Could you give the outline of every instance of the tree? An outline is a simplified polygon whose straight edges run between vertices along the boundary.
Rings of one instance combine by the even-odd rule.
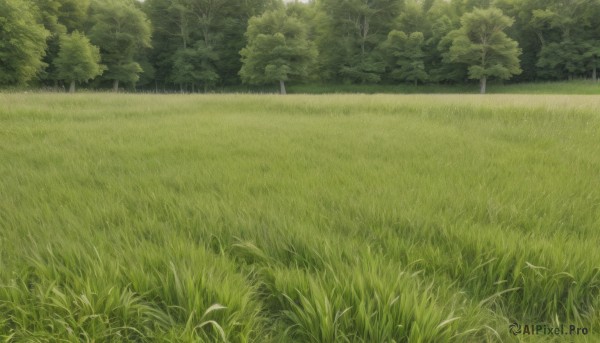
[[[201,83],[204,87],[205,92],[209,86],[214,84],[219,78],[219,74],[215,65],[219,60],[219,53],[215,50],[215,46],[221,46],[224,40],[220,32],[224,28],[219,24],[224,18],[227,7],[231,0],[173,0],[168,6],[163,5],[172,15],[172,25],[177,28],[175,35],[181,42],[170,62],[172,67],[169,79],[179,84],[183,93],[184,87],[191,83],[193,91],[195,83]]]
[[[571,80],[574,75],[584,73],[586,69],[583,47],[581,43],[570,39],[566,39],[559,42],[554,42],[546,44],[542,47],[537,64],[535,64],[539,67],[538,76],[563,79],[567,77]]]
[[[600,65],[600,40],[591,40],[585,43],[583,56],[587,63],[587,67],[592,68],[592,79],[595,84],[598,81],[597,70]]]
[[[26,0],[0,0],[0,84],[24,84],[36,76],[45,65],[42,60],[45,53],[46,45],[46,39],[49,34],[42,24],[37,22],[35,10],[36,8],[33,4]]]
[[[182,89],[188,86],[191,82],[188,77],[182,77],[182,70],[189,68],[182,60],[189,60],[186,55],[201,47],[211,53],[206,55],[205,63],[217,56],[209,64],[218,77],[213,83],[230,84],[238,84],[240,80],[238,73],[241,67],[239,52],[246,44],[245,34],[249,18],[261,14],[278,1],[271,0],[144,0],[142,7],[152,22],[153,29],[152,42],[153,49],[148,54],[149,61],[154,67],[156,71],[156,87],[159,81],[166,83],[176,83]],[[182,49],[192,49],[183,54]],[[209,76],[210,71],[205,70],[205,75]]]
[[[600,0],[593,1],[590,1],[584,11],[588,17],[582,21],[586,23],[585,31],[580,33],[584,41],[582,50],[587,70],[591,69],[592,79],[594,83],[598,83],[598,67],[600,67]]]
[[[42,23],[50,35],[46,41],[47,45],[44,58],[43,59],[45,66],[44,70],[39,74],[39,78],[43,81],[47,81],[51,80],[55,82],[55,88],[58,81],[55,68],[52,62],[56,57],[59,49],[59,37],[67,32],[66,27],[59,22],[59,18],[61,9],[61,0],[36,0],[40,18]]]
[[[150,47],[151,33],[150,24],[143,12],[134,5],[133,1],[127,0],[105,0],[92,2],[92,25],[89,34],[92,43],[100,47],[102,58],[107,67],[107,71],[103,74],[104,78],[113,82],[113,90],[118,92],[119,82],[128,82],[134,84],[139,79],[139,75],[143,70],[140,65],[135,59],[136,54],[139,50]]]
[[[550,79],[569,79],[579,76],[588,76],[589,71],[593,72],[594,61],[592,55],[582,58],[588,49],[588,42],[597,39],[600,13],[600,1],[596,0],[497,0],[493,3],[507,14],[517,19],[509,34],[515,38],[524,52],[520,58],[523,71],[520,79],[535,80],[539,78]]]
[[[520,57],[520,66],[522,71],[517,80],[522,81],[534,81],[539,78],[537,63],[540,51],[543,45],[544,37],[547,33],[542,27],[538,27],[533,16],[533,11],[541,6],[545,6],[549,0],[494,0],[494,6],[502,10],[505,15],[515,19],[515,23],[507,30],[507,34],[518,42],[519,46],[523,52]]]
[[[262,16],[250,19],[247,31],[248,45],[240,53],[242,57],[242,67],[239,73],[243,81],[252,84],[262,84],[279,81],[281,94],[286,94],[285,82],[291,80],[299,80],[307,77],[309,68],[316,58],[317,52],[312,43],[307,38],[308,29],[306,24],[293,15],[289,15],[283,9],[264,12]]]
[[[92,45],[87,37],[75,30],[72,34],[60,36],[60,47],[57,58],[54,61],[57,72],[58,78],[70,82],[70,93],[75,92],[75,88],[76,82],[86,82],[102,74],[105,68],[103,65],[100,65],[100,52],[98,47]]]
[[[446,82],[455,83],[462,82],[467,79],[467,69],[464,64],[454,63],[448,57],[451,44],[450,40],[446,39],[448,33],[460,27],[460,17],[450,2],[443,0],[432,0],[428,3],[423,3],[423,7],[426,11],[424,20],[429,24],[424,26],[428,30],[424,32],[425,43],[423,49],[425,56],[425,68],[428,73],[428,81],[437,83]]]
[[[317,42],[320,52],[320,72],[324,79],[334,81],[369,83],[379,82],[385,69],[385,64],[376,50],[386,39],[387,35],[394,27],[394,21],[398,18],[403,1],[395,0],[322,0],[317,3],[320,13],[317,17]]]
[[[44,26],[50,33],[50,35],[47,40],[47,47],[45,56],[43,61],[47,66],[39,76],[40,80],[47,82],[52,81],[55,87],[58,85],[59,78],[54,61],[58,54],[60,41],[60,37],[66,33],[70,33],[76,30],[83,32],[89,6],[89,0],[35,0],[41,20]]]
[[[210,46],[206,46],[203,41],[198,41],[193,48],[187,48],[178,50],[175,55],[175,61],[173,67],[173,80],[181,85],[190,83],[193,86],[198,83],[203,85],[205,93],[209,86],[213,85],[219,78],[214,64],[218,59],[217,55]]]
[[[476,9],[472,12],[465,14],[461,19],[461,28],[453,31],[448,34],[452,42],[449,53],[451,61],[468,64],[469,78],[480,80],[480,90],[483,95],[486,91],[487,78],[492,77],[497,77],[501,79],[509,79],[514,75],[521,73],[519,62],[519,56],[521,52],[516,42],[508,37],[504,32],[506,28],[511,26],[513,22],[511,18],[504,16],[501,10],[494,8],[487,9]]]
[[[425,69],[423,48],[424,38],[422,32],[414,32],[407,36],[404,32],[394,30],[389,33],[388,38],[384,44],[384,48],[390,61],[391,73],[392,78],[396,80],[414,82],[415,85],[428,79],[428,75]]]

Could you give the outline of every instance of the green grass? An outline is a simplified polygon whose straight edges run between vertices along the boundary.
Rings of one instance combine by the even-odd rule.
[[[443,95],[399,96],[390,95],[280,96],[223,95],[189,96],[0,94],[0,338],[6,342],[219,342],[527,342],[600,341],[600,125],[600,97],[512,95],[468,96]],[[552,325],[573,324],[591,330],[587,337],[512,336],[507,328],[511,322]]]
[[[286,85],[289,94],[313,94],[317,95],[328,94],[479,94],[479,85],[477,81],[471,80],[469,84],[446,85],[428,84],[415,86],[407,83],[392,84],[305,84],[290,82]],[[600,83],[594,83],[590,80],[557,81],[551,82],[519,83],[506,83],[496,80],[490,80],[488,84],[487,92],[491,94],[541,94],[576,95],[600,95]],[[220,86],[209,90],[210,93],[217,94],[245,93],[252,94],[279,94],[279,84],[255,86],[250,85]],[[37,87],[22,88],[0,89],[3,93],[20,93],[24,92],[43,93],[47,91]],[[127,92],[136,93],[154,93],[157,89],[151,86],[138,87],[137,91],[126,89]],[[158,87],[159,92],[168,92],[174,94],[179,94],[178,88],[172,89],[165,89]],[[78,92],[83,93],[95,91],[79,87]],[[112,92],[108,89],[99,89],[104,92]]]
[[[386,85],[382,84],[376,85],[362,85],[358,84],[338,85],[316,84],[290,84],[288,93],[305,94],[355,93],[376,94],[474,94],[479,93],[479,85],[476,81],[470,84],[452,85],[440,85],[430,84],[415,86],[411,84],[406,84]],[[497,81],[492,80],[488,86],[487,92],[493,94],[561,94],[600,95],[600,84],[594,83],[590,81],[581,80],[558,82],[516,83],[503,84]],[[273,87],[272,92],[278,91]]]

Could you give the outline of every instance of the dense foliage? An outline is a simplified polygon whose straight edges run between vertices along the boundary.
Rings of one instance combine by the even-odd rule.
[[[94,87],[137,87],[158,90],[177,90],[185,92],[250,83],[277,84],[281,77],[263,77],[275,72],[246,67],[242,69],[243,63],[262,60],[256,67],[278,66],[276,75],[288,68],[295,71],[289,80],[333,84],[423,84],[456,84],[479,80],[483,89],[488,78],[518,81],[568,80],[576,78],[597,79],[597,69],[600,64],[600,0],[315,0],[308,3],[278,0],[89,0],[0,0],[0,84],[7,85],[58,86],[67,81],[56,69],[61,36],[79,31],[100,48],[102,63],[108,68],[93,80]],[[277,35],[282,26],[268,26],[269,32],[261,32],[262,38],[256,36],[257,31],[250,26],[251,18],[264,18],[266,11],[283,15],[295,23],[289,27],[300,28],[301,39],[293,43],[303,45],[304,58],[289,58],[284,64],[277,50],[266,54],[256,44],[272,45],[284,42]],[[491,41],[482,42],[474,31],[482,22],[495,20],[497,32],[486,32]],[[494,55],[481,63],[481,56]],[[265,36],[271,36],[271,42],[264,41]]]
[[[28,10],[26,1],[16,0],[0,0],[0,85],[5,84],[21,84],[25,83],[34,77],[44,66],[42,59],[45,53],[46,45],[46,38],[49,34],[40,23],[36,22],[35,18],[35,14]]]

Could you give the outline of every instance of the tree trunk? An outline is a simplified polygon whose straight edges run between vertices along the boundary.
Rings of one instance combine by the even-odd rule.
[[[362,55],[361,53],[361,58],[364,58],[365,52],[365,47],[366,41],[368,37],[369,27],[369,22],[367,17],[366,14],[363,18],[363,21],[360,34],[361,34],[361,49]]]
[[[286,91],[285,84],[283,80],[281,80],[279,81],[280,85],[280,93],[281,95],[285,95],[287,94]]]
[[[118,92],[119,88],[119,80],[114,80],[113,83],[113,90],[114,92]]]
[[[487,77],[482,77],[480,80],[480,94],[485,94],[486,92],[487,81]]]
[[[597,68],[594,64],[592,75],[592,79],[594,83],[597,83],[598,80],[597,75]]]
[[[74,81],[71,81],[69,91],[69,93],[75,93],[75,91],[76,81],[72,80]]]

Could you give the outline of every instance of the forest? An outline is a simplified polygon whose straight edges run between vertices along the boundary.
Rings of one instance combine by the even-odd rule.
[[[600,63],[600,0],[317,0],[307,3],[275,0],[36,0],[0,0],[0,88],[24,87],[74,91],[79,87],[100,90],[144,90],[162,92],[207,92],[219,87],[236,87],[242,85],[278,85],[283,94],[287,83],[338,84],[460,84],[478,82],[483,93],[488,79],[527,82],[585,79],[597,80],[597,68]]]

